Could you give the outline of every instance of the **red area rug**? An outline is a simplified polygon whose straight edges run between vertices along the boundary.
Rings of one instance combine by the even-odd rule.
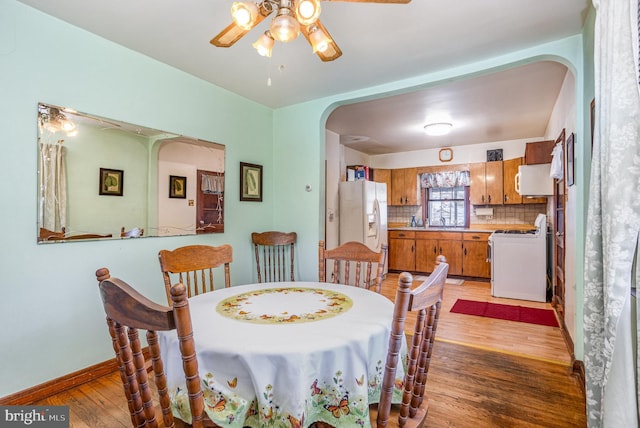
[[[471,315],[514,321],[543,325],[547,326],[558,327],[558,323],[555,315],[554,310],[533,308],[518,306],[466,300],[462,299],[458,299],[449,312]]]

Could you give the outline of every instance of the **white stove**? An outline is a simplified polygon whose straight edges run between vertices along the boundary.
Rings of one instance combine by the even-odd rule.
[[[491,280],[492,296],[500,297],[543,302],[547,301],[546,254],[547,249],[546,240],[546,215],[538,214],[535,223],[535,229],[517,231],[496,230],[489,238],[491,266]]]

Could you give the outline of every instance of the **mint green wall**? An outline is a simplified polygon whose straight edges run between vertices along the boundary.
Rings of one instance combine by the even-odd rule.
[[[3,273],[0,304],[0,362],[0,397],[13,393],[113,357],[94,274],[97,268],[105,266],[159,303],[166,300],[157,259],[158,250],[196,243],[233,245],[234,251],[231,277],[234,284],[253,282],[254,276],[249,235],[251,231],[272,228],[274,211],[272,110],[41,13],[13,0],[0,0],[0,128],[2,132],[0,219],[3,229],[0,269]],[[226,145],[226,233],[202,236],[149,238],[103,242],[80,242],[36,245],[37,225],[37,136],[36,117],[38,101],[72,107],[81,111],[219,143]],[[239,202],[239,161],[263,164],[267,189],[263,203]]]
[[[77,124],[78,135],[74,137],[64,137],[64,145],[66,149],[65,160],[67,176],[67,215],[66,232],[72,234],[89,233],[112,234],[115,238],[120,236],[121,227],[125,226],[127,230],[136,226],[149,230],[147,226],[148,161],[151,144],[147,137],[114,129],[104,130]],[[98,194],[100,168],[116,169],[124,171],[123,178],[124,187],[122,196],[102,196]]]
[[[579,89],[583,87],[582,36],[576,36],[487,60],[345,94],[328,97],[274,111],[43,14],[12,0],[0,0],[0,127],[3,131],[3,154],[0,158],[0,181],[4,183],[0,205],[0,219],[5,226],[4,250],[0,263],[3,273],[4,294],[0,302],[1,341],[0,397],[55,378],[113,357],[96,288],[94,271],[104,265],[156,301],[163,302],[165,298],[156,257],[158,250],[196,243],[218,244],[229,243],[235,248],[231,275],[234,285],[254,281],[249,233],[256,230],[278,229],[296,231],[299,237],[298,260],[299,279],[317,279],[317,243],[324,235],[324,145],[326,116],[338,105],[408,91],[464,76],[489,72],[516,64],[544,59],[559,60],[572,68]],[[50,245],[36,245],[36,106],[38,101],[73,107],[81,111],[224,144],[226,148],[225,234],[217,235],[69,243]],[[240,161],[264,165],[264,203],[239,202],[237,180]],[[577,105],[578,127],[583,126],[582,90]],[[577,185],[584,179],[578,166]],[[582,224],[577,228],[583,236]]]

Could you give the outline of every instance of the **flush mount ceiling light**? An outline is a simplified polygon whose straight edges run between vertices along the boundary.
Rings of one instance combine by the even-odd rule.
[[[438,136],[448,134],[451,130],[453,124],[446,122],[440,122],[436,123],[431,123],[424,126],[425,134],[432,136]]]
[[[342,52],[318,18],[321,11],[320,2],[323,0],[263,0],[256,2],[233,2],[231,9],[233,22],[212,39],[210,43],[218,47],[230,47],[274,11],[275,15],[269,28],[253,45],[260,55],[270,57],[275,40],[286,43],[297,38],[300,32],[302,33],[312,47],[312,51],[323,61],[332,61],[341,56]],[[411,0],[341,0],[346,2],[369,3],[408,4]]]

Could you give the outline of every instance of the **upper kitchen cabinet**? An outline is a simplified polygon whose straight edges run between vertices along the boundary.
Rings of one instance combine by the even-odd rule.
[[[392,186],[391,173],[391,169],[373,169],[373,181],[386,184],[387,202],[389,205],[389,201],[391,201],[391,190]]]
[[[503,160],[503,200],[505,205],[522,204],[523,200],[522,196],[516,191],[516,176],[518,173],[519,166],[522,165],[522,158],[513,158],[515,159]]]
[[[516,182],[519,169],[518,169],[520,165],[524,165],[524,159],[520,157],[518,158],[511,159],[503,161],[503,183],[504,203],[505,205],[526,204],[532,204],[547,203],[547,197],[523,197],[516,191]]]
[[[395,169],[391,170],[391,197],[388,202],[388,205],[420,205],[418,178],[418,173],[417,168],[404,168],[402,169]]]
[[[490,162],[473,163],[469,165],[470,177],[470,200],[472,205],[502,205],[503,201],[503,161],[494,161]]]

